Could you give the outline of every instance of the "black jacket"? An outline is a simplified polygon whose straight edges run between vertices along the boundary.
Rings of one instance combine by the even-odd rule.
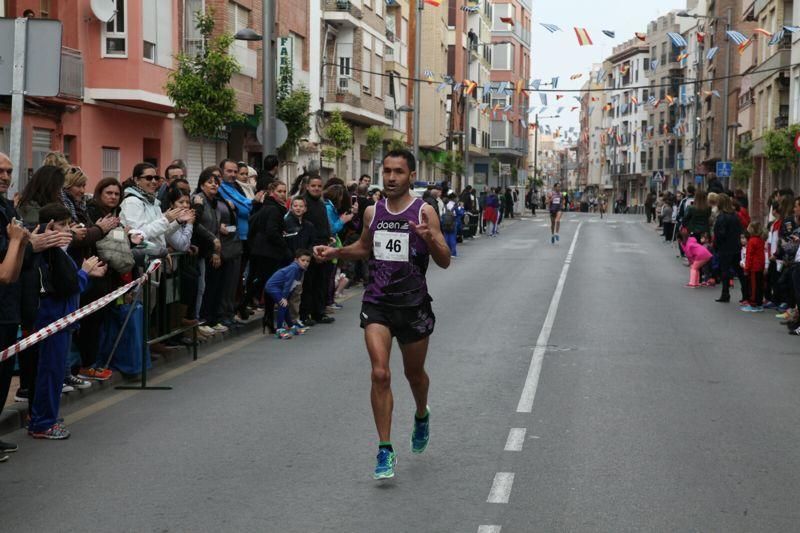
[[[284,236],[288,247],[293,254],[300,249],[304,249],[311,250],[315,233],[314,227],[309,221],[305,220],[300,221],[293,213],[288,212],[284,218],[285,228],[286,232]]]
[[[0,325],[16,325],[21,323],[22,283],[23,277],[28,277],[31,284],[35,284],[36,280],[33,272],[37,269],[31,268],[33,256],[29,245],[26,250],[26,258],[23,264],[22,273],[18,282],[0,286],[0,321]],[[13,218],[21,219],[12,204],[4,198],[0,196],[0,259],[4,259],[8,250],[9,240],[6,228]],[[38,308],[38,299],[34,294],[35,304]],[[28,276],[23,275],[28,272]],[[35,308],[33,312],[35,317]]]
[[[303,196],[306,201],[307,209],[305,219],[313,225],[314,229],[314,234],[313,245],[328,245],[331,235],[330,226],[328,220],[327,213],[324,201],[322,197],[318,198],[313,197],[306,192]]]
[[[290,260],[292,255],[284,238],[284,232],[285,228],[284,217],[287,211],[285,206],[272,197],[265,197],[262,208],[250,218],[250,225],[248,239],[251,255],[260,257],[264,257],[281,261]]]
[[[738,255],[741,247],[740,238],[742,231],[741,225],[736,214],[731,213],[721,212],[718,216],[714,227],[715,247],[719,254],[732,255]]]

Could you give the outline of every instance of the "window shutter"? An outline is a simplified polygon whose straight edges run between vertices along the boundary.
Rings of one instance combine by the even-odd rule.
[[[159,65],[170,68],[172,67],[173,55],[173,15],[171,2],[159,2],[157,16],[157,34],[156,61]]]
[[[158,44],[157,31],[157,15],[156,0],[142,0],[142,36],[143,40],[154,44]]]

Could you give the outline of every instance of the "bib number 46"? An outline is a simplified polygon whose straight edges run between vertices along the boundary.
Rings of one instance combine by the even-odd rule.
[[[386,244],[385,249],[390,252],[397,253],[402,252],[402,242],[398,239],[389,239]]]

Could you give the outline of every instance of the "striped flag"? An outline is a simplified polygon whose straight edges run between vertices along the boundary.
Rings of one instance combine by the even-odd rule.
[[[781,43],[784,38],[785,34],[785,30],[781,29],[771,36],[771,38],[768,43],[769,46],[773,46],[778,44]]]
[[[752,43],[752,39],[748,38],[747,40],[742,43],[738,46],[738,51],[740,55],[742,55],[748,46]]]
[[[615,38],[615,32],[610,30],[602,30],[602,33],[611,38]]]
[[[438,93],[445,89],[448,85],[446,82],[442,82],[436,89],[435,91]]]
[[[743,34],[737,31],[733,30],[727,30],[726,34],[732,41],[738,45],[742,45],[742,44],[749,39]]]
[[[668,32],[667,35],[670,39],[675,47],[684,48],[688,46],[688,44],[684,37],[680,34],[675,32]]]
[[[547,106],[547,95],[544,93],[539,93],[541,102],[543,106]]]
[[[711,62],[719,51],[719,47],[715,46],[708,50],[706,57],[707,61]]]
[[[660,62],[660,60],[656,58],[657,59],[652,59],[650,62],[650,70],[656,70]]]
[[[783,29],[788,32],[790,33],[794,33],[798,31],[800,31],[800,26],[783,26]]]
[[[553,33],[557,31],[562,31],[557,25],[544,23],[540,23],[540,25],[550,32]]]
[[[641,41],[645,41],[646,39],[646,34],[644,33],[639,32],[635,32],[635,38],[639,39]]]
[[[670,95],[668,94],[664,96],[670,107],[671,106],[674,104],[674,98]]]
[[[593,45],[593,43],[590,36],[585,28],[581,28],[575,27],[574,29],[578,42],[580,46],[584,46]]]

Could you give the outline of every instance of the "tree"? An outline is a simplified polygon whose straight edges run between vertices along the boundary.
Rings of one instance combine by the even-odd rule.
[[[177,56],[178,66],[169,76],[166,86],[166,93],[173,102],[176,110],[183,119],[183,126],[189,136],[205,139],[218,139],[228,124],[242,120],[241,114],[236,111],[236,94],[229,84],[233,75],[239,72],[240,67],[236,60],[228,53],[234,38],[227,32],[212,38],[214,26],[213,10],[209,8],[205,13],[196,13],[196,26],[203,37],[204,45],[202,53],[192,57],[181,53]]]
[[[786,128],[767,131],[764,136],[765,143],[764,154],[767,160],[768,167],[773,175],[778,174],[797,167],[797,152],[794,147],[794,139],[800,131],[800,125],[794,124]]]
[[[331,115],[329,122],[323,131],[323,135],[330,145],[323,149],[323,157],[334,161],[337,166],[337,174],[342,174],[340,166],[342,159],[346,156],[347,152],[353,145],[353,133],[351,128],[343,119],[340,111],[334,111]]]
[[[732,168],[732,177],[735,183],[743,185],[747,183],[754,173],[754,165],[751,152],[754,144],[750,141],[745,141],[736,144],[736,159],[733,163]]]
[[[409,148],[407,144],[403,141],[399,139],[391,139],[388,144],[387,147],[389,151],[400,150],[408,150]]]
[[[372,159],[375,155],[383,147],[383,139],[386,129],[378,126],[370,126],[366,132],[366,155]]]
[[[288,133],[286,142],[278,149],[280,160],[289,160],[294,153],[300,140],[311,132],[309,119],[310,115],[309,109],[311,97],[309,92],[302,86],[301,88],[287,92],[279,93],[276,109],[276,117],[283,121],[286,125]]]

